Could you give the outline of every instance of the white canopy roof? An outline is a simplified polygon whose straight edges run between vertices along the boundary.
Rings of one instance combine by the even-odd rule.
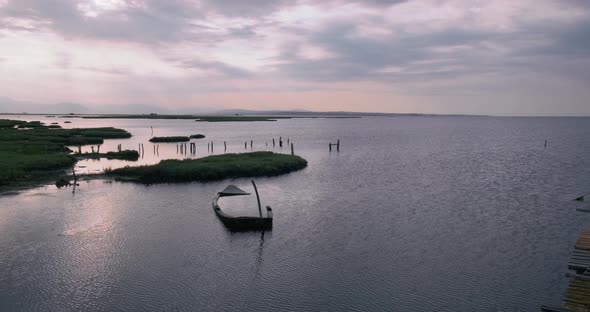
[[[234,185],[228,185],[225,189],[220,192],[219,193],[219,194],[228,196],[239,195],[250,195],[250,193],[246,192],[243,190]]]

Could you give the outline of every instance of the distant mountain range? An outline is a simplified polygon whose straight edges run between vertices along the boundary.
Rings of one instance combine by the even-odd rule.
[[[288,110],[256,110],[234,109],[225,109],[221,110],[209,107],[168,109],[157,105],[139,104],[115,105],[94,106],[92,107],[77,103],[70,103],[42,104],[20,101],[4,97],[0,97],[0,114],[4,113],[15,114],[119,114],[148,114],[152,113],[163,114],[217,115],[256,115],[279,116],[283,115],[296,116],[436,116],[429,114],[399,113],[350,112],[341,111],[333,112],[322,112],[298,109]]]
[[[24,113],[33,114],[66,114],[70,113],[79,114],[130,114],[157,113],[164,114],[173,112],[158,106],[141,104],[117,105],[94,107],[90,108],[90,107],[77,103],[68,103],[68,102],[52,104],[40,104],[15,100],[8,98],[0,97],[0,113],[15,113],[20,114]]]

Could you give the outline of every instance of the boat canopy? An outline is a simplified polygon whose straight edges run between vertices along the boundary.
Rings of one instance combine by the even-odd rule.
[[[225,189],[218,193],[225,196],[245,195],[250,195],[250,193],[246,192],[243,190],[234,185],[228,185]]]

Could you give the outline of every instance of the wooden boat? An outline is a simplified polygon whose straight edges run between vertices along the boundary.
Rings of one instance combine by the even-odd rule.
[[[256,185],[253,180],[252,182],[256,193],[258,203],[259,217],[245,216],[232,216],[222,211],[218,203],[218,202],[221,197],[232,196],[239,196],[252,195],[234,185],[229,185],[223,190],[217,193],[212,202],[213,209],[217,216],[228,229],[232,231],[268,230],[272,229],[273,216],[271,207],[266,205],[266,216],[263,216],[260,201]]]

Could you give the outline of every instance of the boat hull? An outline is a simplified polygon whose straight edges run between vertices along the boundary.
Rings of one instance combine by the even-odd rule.
[[[259,217],[240,216],[238,217],[229,215],[222,211],[218,203],[219,198],[224,196],[221,194],[217,194],[214,198],[212,202],[213,209],[216,215],[228,230],[233,231],[247,231],[270,230],[272,229],[273,220],[272,213],[272,209],[267,205],[267,216],[261,218]]]

